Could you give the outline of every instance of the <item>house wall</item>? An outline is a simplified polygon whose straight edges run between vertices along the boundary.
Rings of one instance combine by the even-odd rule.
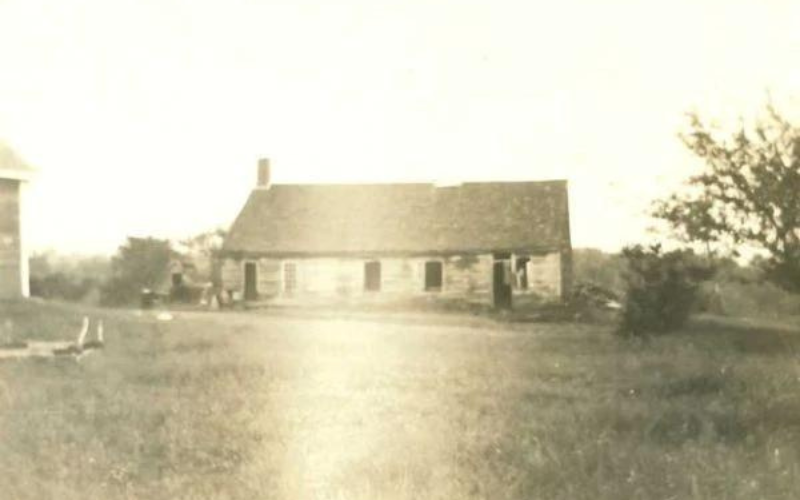
[[[28,267],[27,258],[23,258],[24,248],[21,231],[21,184],[18,180],[0,179],[0,299],[15,298],[28,295]]]
[[[563,289],[562,272],[562,255],[558,252],[553,252],[542,255],[529,255],[530,260],[528,264],[528,277],[529,285],[528,292],[533,293],[548,298],[557,298],[562,296]]]
[[[255,262],[257,266],[257,287],[260,298],[265,300],[288,301],[300,298],[306,301],[315,297],[324,299],[394,300],[417,297],[442,297],[490,304],[492,300],[492,277],[494,257],[490,254],[465,255],[364,258],[313,258],[279,259],[270,258],[244,259],[225,258],[221,264],[222,288],[242,294],[244,290],[244,266],[246,262]],[[528,266],[529,286],[527,290],[515,289],[514,293],[520,295],[537,295],[554,299],[560,297],[563,289],[562,276],[562,260],[559,252],[542,255],[530,255],[530,262]],[[441,261],[443,265],[443,288],[439,291],[425,291],[425,263],[432,260]],[[381,264],[381,288],[379,292],[364,291],[364,263],[377,259]],[[296,291],[288,293],[284,281],[284,267],[286,263],[294,263],[296,267]]]

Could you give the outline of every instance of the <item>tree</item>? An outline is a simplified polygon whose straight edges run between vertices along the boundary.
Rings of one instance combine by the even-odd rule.
[[[173,247],[176,252],[192,265],[194,278],[204,284],[210,281],[214,286],[219,286],[221,281],[220,252],[227,232],[222,229],[213,229],[176,242]]]
[[[167,276],[168,266],[174,254],[169,241],[152,238],[137,238],[129,237],[125,245],[120,247],[111,264],[111,276],[104,286],[102,292],[103,302],[108,305],[120,305],[135,302],[144,288],[153,289],[162,285]]]
[[[694,114],[690,115],[690,130],[681,136],[687,147],[705,162],[705,170],[688,180],[689,191],[674,195],[657,203],[654,215],[667,221],[680,237],[687,241],[705,245],[710,252],[712,248],[731,247],[746,244],[766,251],[768,256],[765,269],[767,278],[790,291],[800,291],[800,130],[783,117],[770,105],[764,118],[748,128],[744,123],[730,137],[723,137],[704,123]]]
[[[186,248],[189,253],[198,254],[212,258],[217,258],[227,233],[224,229],[219,228],[204,232],[181,241],[180,245]]]

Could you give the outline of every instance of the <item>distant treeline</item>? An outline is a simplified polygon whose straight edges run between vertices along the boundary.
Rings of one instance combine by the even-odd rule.
[[[34,254],[30,259],[30,283],[31,295],[48,299],[112,306],[134,305],[138,304],[143,290],[147,289],[164,293],[176,291],[175,283],[171,282],[170,264],[174,262],[190,263],[195,279],[202,282],[212,281],[215,274],[212,265],[197,267],[200,262],[213,263],[215,253],[221,244],[223,232],[215,230],[178,242],[153,238],[128,238],[113,256],[81,255],[64,255],[52,251]],[[192,280],[188,276],[176,290],[186,296],[191,295]]]
[[[95,255],[65,255],[51,251],[33,254],[30,259],[30,287],[31,295],[37,297],[75,302],[99,303],[101,286],[107,281],[110,275],[111,265],[111,257]]]

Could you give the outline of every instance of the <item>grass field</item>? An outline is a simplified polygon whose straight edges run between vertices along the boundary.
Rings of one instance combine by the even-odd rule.
[[[680,335],[639,344],[614,338],[607,327],[569,324],[506,324],[488,319],[427,315],[339,319],[244,313],[180,313],[170,322],[157,321],[152,315],[90,310],[91,315],[105,319],[107,348],[80,360],[0,360],[0,496],[4,499],[353,499],[412,498],[439,499],[786,499],[797,498],[800,491],[800,336],[790,327],[701,319]],[[11,339],[73,338],[84,311],[54,304],[0,303],[0,333]]]

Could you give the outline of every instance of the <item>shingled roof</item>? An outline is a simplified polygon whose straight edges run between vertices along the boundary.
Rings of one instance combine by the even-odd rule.
[[[307,185],[274,185],[267,189],[255,189],[230,230],[222,249],[227,255],[303,255],[445,253],[562,249],[570,245],[567,186],[565,181],[539,182],[468,183],[449,187],[439,187],[429,184]]]
[[[0,179],[29,180],[35,171],[28,165],[7,145],[0,141]]]

